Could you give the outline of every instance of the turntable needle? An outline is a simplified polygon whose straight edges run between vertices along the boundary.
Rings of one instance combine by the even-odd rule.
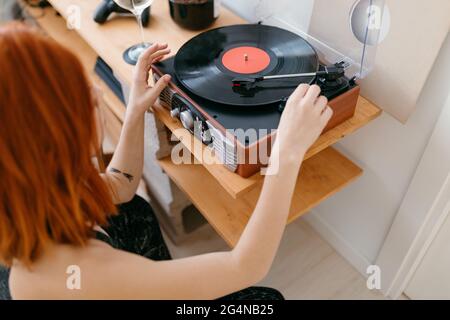
[[[280,75],[260,76],[256,76],[242,77],[234,78],[232,81],[235,86],[242,85],[249,85],[266,80],[272,80],[288,78],[307,77],[314,77],[318,75],[322,72],[314,72],[312,73],[308,73],[290,74]]]
[[[276,75],[260,76],[256,76],[240,77],[232,79],[233,86],[238,87],[245,87],[249,89],[253,87],[259,82],[266,80],[273,80],[290,78],[309,77],[315,77],[317,76],[326,78],[328,80],[334,80],[344,76],[345,69],[340,67],[336,67],[325,67],[325,70],[315,72],[307,73],[288,74]]]

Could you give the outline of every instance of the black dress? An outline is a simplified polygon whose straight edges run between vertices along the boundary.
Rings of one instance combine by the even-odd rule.
[[[156,261],[161,260],[170,260],[171,256],[169,251],[162,236],[159,224],[153,211],[149,204],[139,196],[135,196],[130,202],[120,205],[119,210],[120,214],[109,218],[109,225],[102,228],[107,232],[108,236],[100,232],[96,232],[96,238],[109,244],[114,248],[137,254]],[[225,300],[282,300],[284,299],[281,293],[274,289],[259,287],[251,287],[221,298]],[[7,300],[11,299],[8,283],[9,275],[9,270],[0,265],[0,300]]]

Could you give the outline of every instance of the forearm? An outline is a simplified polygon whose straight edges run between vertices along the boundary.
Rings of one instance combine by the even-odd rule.
[[[106,174],[113,183],[113,192],[120,202],[129,200],[134,196],[142,176],[144,152],[144,114],[133,112],[127,112],[123,125],[120,137],[119,142],[107,170]]]
[[[285,228],[289,213],[293,194],[297,179],[300,166],[304,156],[304,151],[292,157],[280,147],[278,163],[271,163],[271,166],[276,166],[275,170],[277,170],[275,174],[266,176],[262,190],[258,202],[252,215],[237,245],[233,251],[233,256],[246,268],[265,274],[271,266],[282,237]]]

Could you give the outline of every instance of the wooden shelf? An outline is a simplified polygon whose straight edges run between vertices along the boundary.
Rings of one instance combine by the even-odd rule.
[[[154,109],[155,114],[170,130],[177,139],[181,141],[186,148],[193,154],[196,160],[203,164],[206,169],[233,198],[238,198],[260,185],[264,177],[258,173],[249,178],[243,178],[236,174],[231,172],[216,161],[211,160],[214,156],[213,151],[197,140],[196,146],[201,147],[194,147],[194,137],[188,130],[184,129],[180,121],[171,117],[168,110],[158,105]],[[322,135],[310,149],[305,156],[305,160],[309,159],[335,143],[344,137],[364,126],[372,120],[379,116],[382,111],[362,97],[360,97],[358,103],[354,117]]]
[[[189,164],[174,165],[169,157],[159,161],[162,168],[177,185],[180,189],[184,191],[208,221],[230,246],[234,246],[239,239],[253,211],[259,196],[262,185],[257,186],[240,199],[234,199],[206,169],[203,165]],[[362,170],[348,159],[333,148],[330,147],[304,161],[295,190],[288,222],[291,222],[327,198],[340,190],[362,174]]]
[[[216,161],[215,162],[213,151],[208,147],[203,144],[197,139],[187,130],[182,125],[180,121],[171,117],[168,110],[157,104],[154,108],[154,113],[169,129],[176,138],[181,141],[186,148],[192,153],[197,161],[204,166],[209,173],[216,178],[219,183],[233,198],[237,198],[243,195],[258,185],[261,181],[261,175],[257,174],[249,178],[244,178],[230,171],[223,165]]]

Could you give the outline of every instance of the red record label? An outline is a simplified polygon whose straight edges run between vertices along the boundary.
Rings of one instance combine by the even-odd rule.
[[[222,60],[222,64],[229,70],[236,73],[245,74],[249,74],[258,73],[262,71],[268,67],[270,63],[270,58],[269,54],[265,51],[259,48],[247,46],[237,47],[229,50],[223,55]]]

